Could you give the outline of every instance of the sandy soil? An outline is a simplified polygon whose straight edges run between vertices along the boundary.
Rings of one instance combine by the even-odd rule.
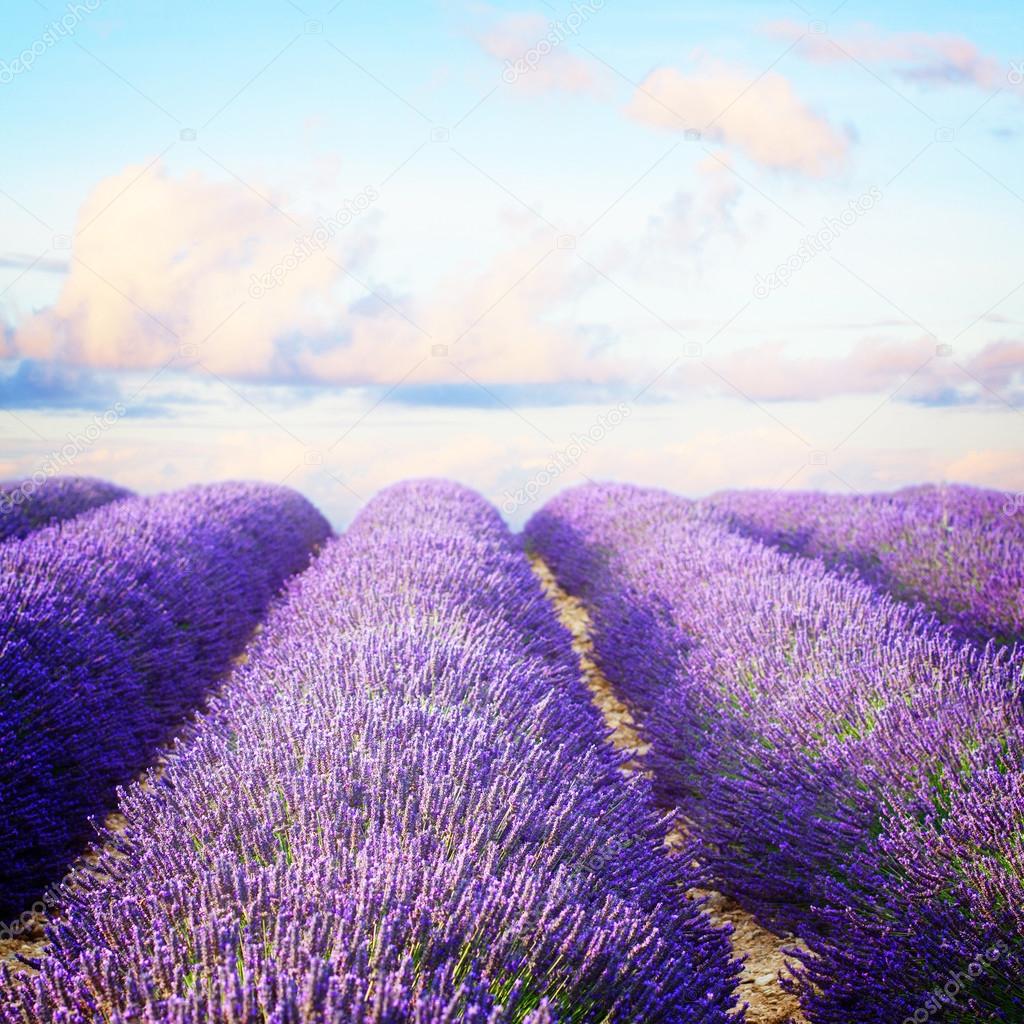
[[[799,945],[792,937],[780,937],[759,926],[752,916],[728,897],[716,892],[694,892],[707,899],[708,912],[715,923],[732,925],[731,943],[736,956],[745,958],[739,989],[740,1001],[748,1004],[746,1020],[752,1024],[802,1024],[805,1019],[800,1012],[797,998],[781,989],[778,978],[786,963],[783,948]],[[639,759],[650,749],[638,732],[632,715],[595,663],[590,635],[590,618],[582,603],[559,587],[547,565],[538,557],[532,556],[531,564],[546,594],[554,605],[560,620],[572,633],[574,650],[579,658],[583,677],[610,730],[609,740],[617,749],[635,752],[637,757],[627,763],[624,769],[627,773],[643,769]],[[683,833],[678,829],[666,837],[666,846],[677,847],[682,844]]]
[[[16,957],[20,956],[31,959],[42,957],[47,945],[43,937],[44,920],[42,916],[34,914],[31,921],[16,937],[0,940],[0,960],[15,970],[28,970]]]

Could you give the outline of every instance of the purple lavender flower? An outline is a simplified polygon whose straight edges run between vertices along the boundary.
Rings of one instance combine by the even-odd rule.
[[[0,541],[25,537],[34,530],[69,519],[91,509],[131,495],[129,491],[100,480],[84,477],[52,477],[38,483],[34,480],[0,482]]]
[[[226,484],[192,488],[156,498],[125,498],[0,548],[0,807],[0,920],[24,911],[45,884],[58,881],[70,857],[93,833],[88,817],[110,810],[115,790],[151,762],[157,748],[230,666],[287,576],[305,566],[312,548],[331,532],[322,516],[293,490],[266,485]]]
[[[516,543],[492,507],[456,485],[421,481],[379,494],[293,585],[240,666],[168,757],[164,773],[124,789],[119,805],[128,825],[100,855],[96,868],[80,867],[69,879],[38,977],[1,976],[0,1021],[352,1022],[380,1023],[730,1022],[736,971],[724,936],[683,892],[695,881],[687,860],[668,856],[645,778],[626,779],[581,679],[568,635],[558,623]]]
[[[715,884],[752,909],[772,928],[797,932],[810,947],[796,978],[809,1019],[816,1024],[898,1024],[918,1011],[927,992],[1001,941],[1008,953],[991,961],[941,1019],[967,1022],[1024,1020],[1022,898],[1024,815],[1024,681],[1017,653],[963,643],[951,627],[851,576],[830,572],[821,561],[794,557],[729,531],[715,510],[662,493],[610,485],[579,488],[556,497],[527,524],[526,539],[549,563],[564,587],[584,600],[593,619],[596,655],[607,676],[634,708],[653,747],[649,762],[661,801],[678,809],[703,844],[702,856]]]
[[[748,535],[796,553],[823,558],[830,566],[848,566],[901,599],[925,604],[965,636],[983,643],[992,638],[1007,644],[1024,638],[1024,518],[1002,493],[960,485],[924,485],[892,493],[849,496],[802,492],[733,491],[713,496],[708,502],[728,517],[731,524]]]

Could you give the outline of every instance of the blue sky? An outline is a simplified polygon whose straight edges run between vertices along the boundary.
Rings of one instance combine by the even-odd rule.
[[[0,33],[0,109],[9,155],[0,174],[0,475],[28,475],[103,410],[124,409],[67,466],[148,492],[228,476],[284,480],[312,495],[339,525],[378,487],[410,475],[450,475],[481,489],[518,521],[558,488],[588,478],[632,479],[696,495],[732,485],[872,490],[927,479],[958,479],[1015,491],[1024,490],[1021,403],[1024,398],[1024,266],[1020,259],[1024,46],[1010,5],[810,3],[537,3],[182,3],[29,0],[6,14]]]

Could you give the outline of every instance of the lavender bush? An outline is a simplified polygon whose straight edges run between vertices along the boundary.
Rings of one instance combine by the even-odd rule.
[[[694,881],[687,859],[667,856],[645,778],[625,779],[578,673],[571,647],[513,538],[489,504],[456,485],[426,482],[395,487],[378,496],[294,584],[241,665],[168,759],[164,773],[124,790],[119,808],[128,823],[90,867],[71,876],[38,977],[1,977],[0,1021],[235,1022],[479,1022],[730,1022],[736,971],[724,937],[683,893]]]
[[[903,600],[920,601],[968,637],[983,642],[993,638],[1008,644],[1024,638],[1024,516],[1006,514],[1017,510],[1002,493],[959,485],[924,485],[886,494],[850,496],[803,492],[732,491],[713,496],[708,502],[727,516],[733,526],[750,536],[800,554],[821,557],[831,566],[848,566]]]
[[[91,509],[122,498],[130,496],[131,492],[104,481],[85,477],[52,477],[38,484],[33,480],[0,482],[0,542],[24,537],[35,530],[69,519]]]
[[[935,988],[993,949],[998,951],[942,1011],[944,1021],[1018,1021],[1024,1013],[1021,949],[1024,864],[1024,711],[1020,662],[1009,652],[962,644],[950,627],[854,578],[831,573],[820,561],[792,557],[727,530],[717,512],[666,494],[620,486],[590,486],[566,492],[549,503],[526,527],[527,540],[549,563],[563,587],[585,600],[594,622],[596,655],[607,676],[640,715],[643,729],[654,745],[650,761],[660,798],[680,811],[704,844],[703,855],[718,884],[775,929],[796,931],[811,947],[797,973],[805,1010],[814,1024],[898,1024],[926,1008]]]
[[[265,485],[225,484],[189,489],[161,497],[124,499],[0,548],[0,808],[0,920],[27,908],[44,884],[58,880],[70,857],[92,833],[88,817],[110,809],[115,788],[150,763],[157,747],[230,665],[286,577],[305,566],[312,548],[331,532],[324,519],[307,501],[289,489]]]

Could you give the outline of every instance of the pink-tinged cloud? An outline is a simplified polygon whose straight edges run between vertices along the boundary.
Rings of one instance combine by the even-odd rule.
[[[704,363],[685,363],[674,378],[673,390],[748,397],[761,402],[820,401],[851,395],[891,395],[894,399],[929,405],[988,403],[1011,400],[1024,383],[1024,342],[996,341],[965,359],[938,355],[935,338],[925,337],[910,341],[866,337],[844,353],[813,355],[797,353],[781,342],[768,342],[716,357],[709,355]]]
[[[1004,339],[990,344],[965,364],[970,373],[985,383],[989,387],[999,391],[1022,385],[1024,376],[1024,341]]]
[[[491,28],[476,37],[484,51],[502,63],[502,82],[526,92],[537,93],[562,92],[582,94],[599,92],[601,78],[599,65],[592,60],[578,56],[569,49],[571,33],[564,23],[551,22],[540,14],[514,13],[504,17]]]
[[[823,117],[812,110],[797,94],[788,79],[773,71],[756,80],[730,68],[713,66],[688,75],[669,67],[654,71],[640,84],[627,109],[628,115],[638,121],[677,132],[696,131],[704,138],[728,146],[765,167],[820,177],[839,169],[848,155],[848,140]]]
[[[395,297],[384,284],[367,295],[348,275],[367,282],[373,278],[366,265],[373,244],[367,228],[372,200],[350,203],[348,210],[367,205],[367,212],[334,229],[288,216],[286,197],[200,177],[175,178],[158,167],[144,173],[134,166],[100,183],[82,208],[73,243],[71,267],[55,305],[25,320],[4,342],[6,356],[62,360],[73,365],[115,370],[156,368],[205,369],[226,377],[350,385],[391,384],[414,369],[417,382],[546,384],[615,381],[619,368],[598,353],[573,322],[557,320],[561,307],[576,298],[588,279],[571,255],[554,249],[554,238],[545,235],[523,238],[488,263],[468,268],[424,297]],[[448,346],[448,356],[437,355],[435,346]]]
[[[719,359],[709,358],[708,363],[722,376],[710,375],[713,386],[724,393],[740,391],[760,401],[787,401],[820,400],[846,395],[890,392],[928,361],[935,350],[935,342],[923,339],[909,343],[896,343],[879,339],[864,339],[845,354],[811,356],[794,354],[782,343],[770,342],[731,353]],[[689,378],[695,381],[695,375],[690,370]]]
[[[312,382],[331,385],[455,385],[469,389],[493,385],[612,388],[651,378],[649,359],[639,353],[608,347],[615,334],[610,325],[581,325],[572,314],[575,304],[602,280],[545,234],[521,237],[483,265],[457,269],[425,296],[401,297],[374,282],[375,295],[356,288],[347,272],[374,283],[366,264],[372,244],[358,220],[317,246],[315,224],[299,227],[289,219],[285,197],[268,195],[276,207],[242,185],[131,168],[101,183],[83,207],[73,244],[71,268],[56,303],[0,336],[0,354],[103,370],[143,370],[161,367],[271,382]],[[717,376],[692,360],[664,387],[677,393],[747,394],[760,401],[794,401],[897,392],[900,399],[936,404],[1011,401],[1024,389],[1024,341],[997,340],[969,357],[938,357],[934,338],[905,343],[870,337],[843,353],[806,355],[774,342],[707,359]],[[706,201],[711,219],[727,212],[730,192],[712,188]]]
[[[307,300],[330,291],[338,270],[325,259],[305,258],[289,272],[281,287],[270,289],[258,303],[248,298],[252,278],[282,264],[303,232],[270,204],[285,202],[281,196],[268,196],[270,203],[235,183],[212,182],[197,175],[175,179],[158,167],[147,172],[131,167],[99,183],[82,207],[74,237],[70,272],[55,305],[22,325],[15,336],[20,354],[41,358],[60,358],[77,364],[116,369],[149,368],[179,357],[188,346],[195,346],[218,372],[244,374],[272,364],[279,330],[289,322],[297,333],[318,333],[327,327],[324,313]]]
[[[789,19],[768,24],[765,30],[775,37],[798,42],[797,50],[804,58],[821,63],[853,61],[890,67],[905,80],[940,85],[970,85],[989,90],[1000,88],[1019,91],[1021,82],[1013,80],[1010,68],[984,53],[966,37],[949,34],[934,34],[919,32],[889,33],[867,24],[846,35],[808,34],[805,27]]]
[[[964,454],[949,461],[945,467],[945,478],[997,489],[1010,489],[1018,493],[1024,492],[1024,451],[1012,449],[971,449]]]

